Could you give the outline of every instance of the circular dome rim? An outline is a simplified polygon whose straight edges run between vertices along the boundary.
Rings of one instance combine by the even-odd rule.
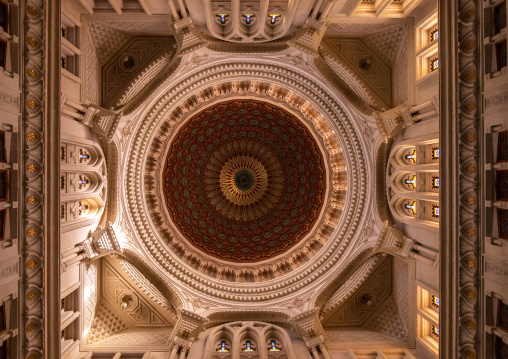
[[[317,215],[308,231],[296,241],[282,252],[271,257],[253,261],[239,261],[223,259],[206,252],[192,243],[176,224],[166,205],[161,208],[172,227],[175,233],[179,234],[179,239],[184,242],[191,248],[195,249],[206,258],[230,266],[232,265],[244,267],[250,267],[260,265],[265,265],[285,256],[294,249],[307,241],[316,234],[316,228],[322,221],[330,204],[329,199],[331,187],[331,179],[330,170],[328,162],[329,158],[329,154],[324,147],[323,140],[313,129],[308,121],[302,118],[296,113],[276,103],[253,97],[234,97],[236,98],[219,99],[206,104],[191,112],[174,128],[172,133],[168,138],[166,142],[166,147],[160,155],[162,161],[159,166],[159,170],[155,180],[159,182],[157,186],[165,194],[161,197],[167,201],[165,190],[164,176],[166,171],[168,155],[175,138],[187,124],[197,116],[219,105],[230,104],[236,102],[255,102],[261,104],[266,104],[293,117],[297,121],[299,125],[304,127],[313,141],[320,155],[320,159],[324,172],[324,177],[323,182],[325,186],[324,190],[321,196],[321,204]]]

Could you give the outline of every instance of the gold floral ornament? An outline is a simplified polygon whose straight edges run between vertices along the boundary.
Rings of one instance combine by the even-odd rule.
[[[30,46],[34,47],[38,46],[38,42],[34,37],[30,36],[27,37],[27,42]]]
[[[30,228],[27,228],[25,233],[28,238],[31,238],[36,236],[38,232],[36,228],[32,227],[28,227]]]
[[[29,333],[33,332],[37,327],[37,325],[33,322],[29,322],[26,327],[26,332]]]
[[[30,110],[34,110],[38,108],[38,104],[33,100],[27,100],[26,103],[27,108],[32,109]]]
[[[37,140],[38,138],[38,136],[33,132],[27,132],[26,135],[26,140],[30,142],[33,142]]]
[[[33,205],[37,203],[38,201],[37,197],[33,196],[34,195],[30,195],[26,197],[26,204],[31,205]]]
[[[37,264],[37,262],[35,260],[31,259],[26,262],[26,267],[27,271],[29,269],[33,269]]]
[[[29,76],[31,78],[36,78],[38,76],[38,72],[36,71],[32,68],[27,68],[27,76]]]
[[[27,5],[27,11],[29,15],[35,16],[39,15],[39,11],[34,7],[31,5]]]
[[[37,292],[33,291],[28,291],[30,292],[27,292],[25,297],[26,301],[30,302],[31,301],[32,301],[38,297]]]
[[[465,292],[465,293],[468,298],[475,299],[477,298],[477,294],[476,291],[470,289],[466,291]]]
[[[37,172],[39,169],[40,168],[36,165],[32,163],[30,163],[26,165],[26,170],[27,172],[32,174],[33,173]]]

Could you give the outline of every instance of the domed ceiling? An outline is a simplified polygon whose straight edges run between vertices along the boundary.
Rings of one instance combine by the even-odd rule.
[[[235,100],[216,105],[195,115],[182,125],[172,140],[166,158],[163,173],[163,188],[167,209],[174,224],[194,247],[218,259],[236,262],[257,262],[278,256],[296,244],[311,231],[320,214],[326,189],[326,172],[323,158],[318,145],[306,126],[291,114],[270,104],[251,100]]]

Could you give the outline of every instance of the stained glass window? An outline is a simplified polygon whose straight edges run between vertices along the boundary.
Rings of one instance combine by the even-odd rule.
[[[221,24],[226,24],[226,23],[228,19],[229,15],[227,14],[221,13],[223,14],[218,14],[217,16],[220,20]]]
[[[279,14],[271,14],[269,15],[270,19],[270,23],[273,24],[275,24],[279,17],[280,19],[281,15]]]
[[[65,176],[61,176],[60,181],[60,185],[61,189],[65,189]]]
[[[79,186],[80,190],[84,185],[89,184],[89,180],[85,177],[81,176],[79,176],[79,182],[78,180]]]
[[[217,352],[229,352],[229,349],[227,349],[227,345],[226,341],[221,341],[220,347],[217,350]]]
[[[413,175],[413,176],[406,179],[405,179],[404,183],[408,185],[413,188],[416,188],[416,175]]]
[[[438,34],[438,29],[436,28],[435,30],[431,31],[430,36],[430,41],[432,42],[437,40],[439,35]]]
[[[439,308],[440,302],[439,298],[434,295],[432,295],[431,302],[432,306],[436,307],[434,308]]]
[[[438,160],[440,156],[440,152],[439,147],[433,147],[432,150],[432,159],[434,160]]]
[[[79,155],[80,163],[85,161],[86,163],[86,160],[90,159],[90,155],[81,149],[80,148]]]
[[[63,146],[61,146],[60,151],[60,158],[62,161],[65,160],[65,147]]]
[[[243,16],[246,23],[246,24],[250,24],[252,21],[252,19],[256,16],[252,14],[244,14]]]
[[[269,351],[280,351],[280,349],[277,345],[276,341],[275,340],[271,340],[270,345]]]
[[[407,210],[412,212],[412,214],[416,214],[416,203],[414,200],[413,202],[409,202],[403,206],[405,207],[403,208],[407,209]]]
[[[79,211],[79,215],[85,214],[89,208],[88,204],[81,202],[79,202],[78,207]]]
[[[432,188],[434,189],[438,189],[440,186],[440,181],[439,177],[435,176],[433,176],[432,179]]]
[[[439,338],[439,328],[435,327],[437,326],[432,326],[431,332],[433,336],[434,335],[437,338]]]
[[[431,72],[437,70],[439,66],[438,58],[436,57],[432,59],[431,58],[429,65]]]
[[[435,205],[432,205],[432,217],[437,218],[439,218],[440,214],[440,211],[439,206]]]
[[[412,161],[414,163],[416,163],[416,149],[414,150],[410,153],[406,155],[405,154],[405,159]]]
[[[255,351],[253,347],[252,348],[251,343],[250,341],[246,341],[245,347],[244,347],[243,351],[246,352],[250,352]]]
[[[60,210],[60,219],[65,219],[65,205],[61,205]]]

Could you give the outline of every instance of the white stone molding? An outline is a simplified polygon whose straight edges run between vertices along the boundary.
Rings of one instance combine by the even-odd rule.
[[[341,95],[334,91],[332,95],[325,95],[328,91],[306,74],[304,78],[292,69],[279,67],[273,62],[264,64],[257,59],[256,65],[233,61],[229,53],[226,67],[215,61],[209,60],[208,65],[200,64],[199,69],[192,74],[177,87],[170,87],[163,97],[156,102],[152,99],[151,111],[148,107],[143,110],[146,114],[140,117],[145,119],[140,122],[133,137],[129,151],[134,151],[137,155],[127,167],[135,170],[143,167],[144,160],[141,154],[147,150],[147,144],[151,142],[150,138],[154,133],[160,120],[185,103],[186,99],[212,85],[224,83],[226,78],[240,75],[245,71],[252,73],[255,78],[266,78],[265,82],[271,78],[277,72],[277,81],[279,86],[285,83],[292,88],[293,93],[308,99],[309,103],[323,111],[323,115],[329,122],[336,133],[343,133],[348,139],[352,135],[357,138],[353,140],[345,140],[352,155],[350,165],[359,170],[358,163],[363,163],[362,140],[354,134],[355,125],[344,126],[345,112],[339,111],[343,106],[336,101],[337,95],[340,101],[345,101]],[[176,275],[182,280],[181,284],[187,283],[192,287],[223,298],[232,298],[229,293],[231,289],[230,285],[225,286],[211,277],[206,286],[194,281],[191,274],[194,270],[184,264],[156,241],[152,241],[144,250],[148,253],[153,252],[153,258],[159,258],[163,267],[156,267],[150,258],[142,259],[163,277]],[[142,178],[135,172],[129,174],[129,180],[126,184],[127,193],[133,193],[124,202],[133,212],[139,213],[140,217],[133,218],[134,231],[138,233],[139,224],[146,228],[149,220],[146,216],[145,205],[135,203],[144,196],[139,192],[141,188],[134,183],[143,183]],[[249,300],[269,298],[258,294],[274,291],[275,287],[270,286],[255,289],[255,298],[250,295]],[[339,249],[348,242],[344,240],[340,242],[329,242],[329,250],[342,252],[345,248]],[[315,280],[325,273],[325,269],[316,267],[312,270]],[[328,268],[332,267],[327,254],[317,260]],[[307,264],[296,270],[302,273],[314,265],[312,260]],[[363,197],[364,192],[360,191],[351,197],[352,203]],[[242,293],[246,293],[242,288],[233,296],[247,300]],[[339,224],[338,229],[349,236],[354,234]],[[273,292],[274,298],[281,296],[284,291],[278,289]],[[298,282],[305,277],[298,275],[291,278],[293,282]],[[359,185],[365,179],[359,172],[352,180],[361,179]],[[361,213],[360,207],[356,205],[356,215]],[[179,78],[178,73],[174,73],[171,78]],[[165,253],[164,258],[154,253]],[[169,84],[174,80],[168,79],[165,86]],[[339,259],[333,255],[330,259],[334,257],[333,262]],[[351,224],[350,219],[344,219],[347,223]],[[292,288],[297,289],[294,285],[287,283]],[[351,146],[360,146],[355,150]],[[150,230],[146,234],[154,232]]]

